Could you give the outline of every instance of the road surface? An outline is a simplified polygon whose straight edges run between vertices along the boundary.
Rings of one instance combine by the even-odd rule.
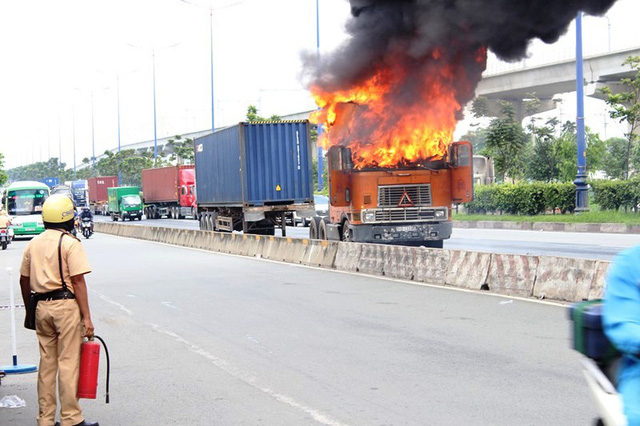
[[[394,281],[183,248],[98,234],[84,242],[94,271],[88,277],[92,315],[97,333],[107,340],[112,360],[111,404],[104,405],[104,375],[100,377],[98,400],[81,400],[87,418],[111,425],[463,425],[587,424],[596,416],[579,368],[578,357],[569,347],[569,324],[564,306],[403,283]],[[16,394],[27,401],[27,408],[0,410],[0,424],[32,424],[37,411],[35,374],[3,379],[0,396]],[[0,255],[0,305],[8,305],[6,267],[18,268],[25,241],[18,241]],[[18,327],[20,363],[36,363],[38,358],[35,334]],[[8,309],[0,309],[0,360],[10,361]],[[19,323],[25,313],[18,309]],[[14,274],[14,288],[17,294],[17,278]]]
[[[585,233],[530,231],[472,229],[454,228],[452,238],[445,242],[445,248],[459,250],[476,251],[496,253],[538,255],[605,260],[611,260],[618,253],[626,248],[640,244],[640,235],[634,234],[625,235],[621,234]],[[124,223],[140,226],[158,226],[173,227],[185,229],[199,229],[196,221],[188,219],[179,220],[162,219],[128,222]],[[308,238],[309,232],[308,228],[298,227],[287,227],[287,236],[298,238]],[[97,221],[111,221],[107,218],[96,216]],[[280,235],[277,229],[275,235]]]

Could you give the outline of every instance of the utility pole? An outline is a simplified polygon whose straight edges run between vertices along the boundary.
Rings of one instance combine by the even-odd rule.
[[[317,179],[318,183],[318,191],[321,191],[324,185],[323,173],[324,167],[323,162],[324,151],[322,146],[317,147],[318,157],[318,175]],[[320,51],[320,41],[319,18],[319,0],[316,0],[316,49],[318,61],[319,61]],[[322,133],[322,125],[318,123],[317,130],[317,141],[319,141]]]

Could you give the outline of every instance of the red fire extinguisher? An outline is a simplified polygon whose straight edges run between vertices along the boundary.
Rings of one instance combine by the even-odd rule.
[[[110,363],[108,349],[103,339],[96,335],[81,344],[81,353],[79,377],[77,396],[79,398],[96,399],[100,352],[100,344],[93,340],[94,337],[100,341],[104,347],[107,361],[106,394],[106,403],[109,404],[109,385]]]

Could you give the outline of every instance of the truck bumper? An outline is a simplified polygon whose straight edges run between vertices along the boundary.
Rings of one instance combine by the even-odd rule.
[[[428,241],[435,241],[447,239],[451,237],[452,229],[452,222],[446,221],[447,222],[410,223],[406,223],[395,225],[390,224],[352,225],[353,240],[357,242],[378,243],[391,243],[393,244]]]

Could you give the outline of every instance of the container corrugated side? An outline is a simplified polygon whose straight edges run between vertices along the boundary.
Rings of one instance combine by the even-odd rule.
[[[245,175],[245,203],[251,205],[305,203],[310,203],[313,198],[311,171],[311,160],[309,126],[308,121],[291,122],[243,123],[243,151]]]
[[[219,130],[214,133],[195,139],[196,194],[199,205],[242,205],[242,181],[240,155],[240,127],[238,125]]]
[[[108,201],[108,196],[107,189],[110,187],[118,187],[118,176],[107,176],[105,177],[94,177],[87,179],[89,191],[89,201],[95,203],[105,202]]]
[[[162,168],[146,169],[142,171],[142,189],[145,200],[145,203],[173,202],[177,202],[179,198],[179,181],[178,166],[171,166]]]

